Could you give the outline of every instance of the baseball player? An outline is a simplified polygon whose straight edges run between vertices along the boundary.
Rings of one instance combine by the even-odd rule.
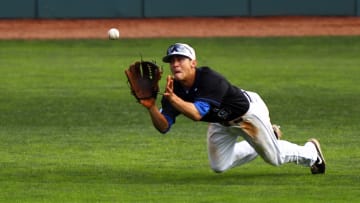
[[[310,139],[302,146],[280,139],[281,133],[277,126],[271,124],[268,108],[260,96],[256,93],[239,88],[233,85],[223,76],[208,67],[197,67],[197,63],[195,51],[189,44],[177,43],[172,45],[167,49],[166,56],[162,57],[164,62],[169,63],[172,75],[167,77],[167,82],[160,109],[156,106],[154,101],[140,100],[140,103],[147,108],[155,128],[162,133],[167,133],[176,121],[176,117],[181,114],[195,121],[203,121],[209,123],[207,134],[208,155],[211,168],[216,172],[223,172],[233,167],[247,163],[259,156],[266,162],[272,165],[277,166],[292,162],[299,165],[310,167],[312,174],[325,174],[325,161],[318,141],[314,138]],[[239,136],[244,137],[243,141],[237,142]]]

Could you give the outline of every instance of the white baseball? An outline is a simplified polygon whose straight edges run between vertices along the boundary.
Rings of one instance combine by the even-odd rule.
[[[119,38],[120,37],[120,33],[118,29],[114,28],[112,28],[108,31],[108,35],[109,39],[114,40]]]

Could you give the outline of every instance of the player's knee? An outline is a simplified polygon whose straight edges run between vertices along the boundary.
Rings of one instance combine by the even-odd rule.
[[[214,168],[212,167],[213,172],[218,173],[223,173],[225,170],[224,169]]]
[[[221,173],[225,172],[228,168],[228,167],[221,166],[211,165],[211,169],[216,173]]]

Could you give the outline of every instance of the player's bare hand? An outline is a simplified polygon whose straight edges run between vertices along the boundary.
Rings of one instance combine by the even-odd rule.
[[[165,90],[164,95],[166,98],[169,98],[174,95],[173,88],[173,77],[169,75],[168,77],[167,75],[167,82]]]

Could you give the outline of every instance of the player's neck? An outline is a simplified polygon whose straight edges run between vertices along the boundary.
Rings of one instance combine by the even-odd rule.
[[[194,74],[184,80],[180,81],[180,83],[184,89],[188,90],[192,88],[195,82],[196,75],[194,72]]]

